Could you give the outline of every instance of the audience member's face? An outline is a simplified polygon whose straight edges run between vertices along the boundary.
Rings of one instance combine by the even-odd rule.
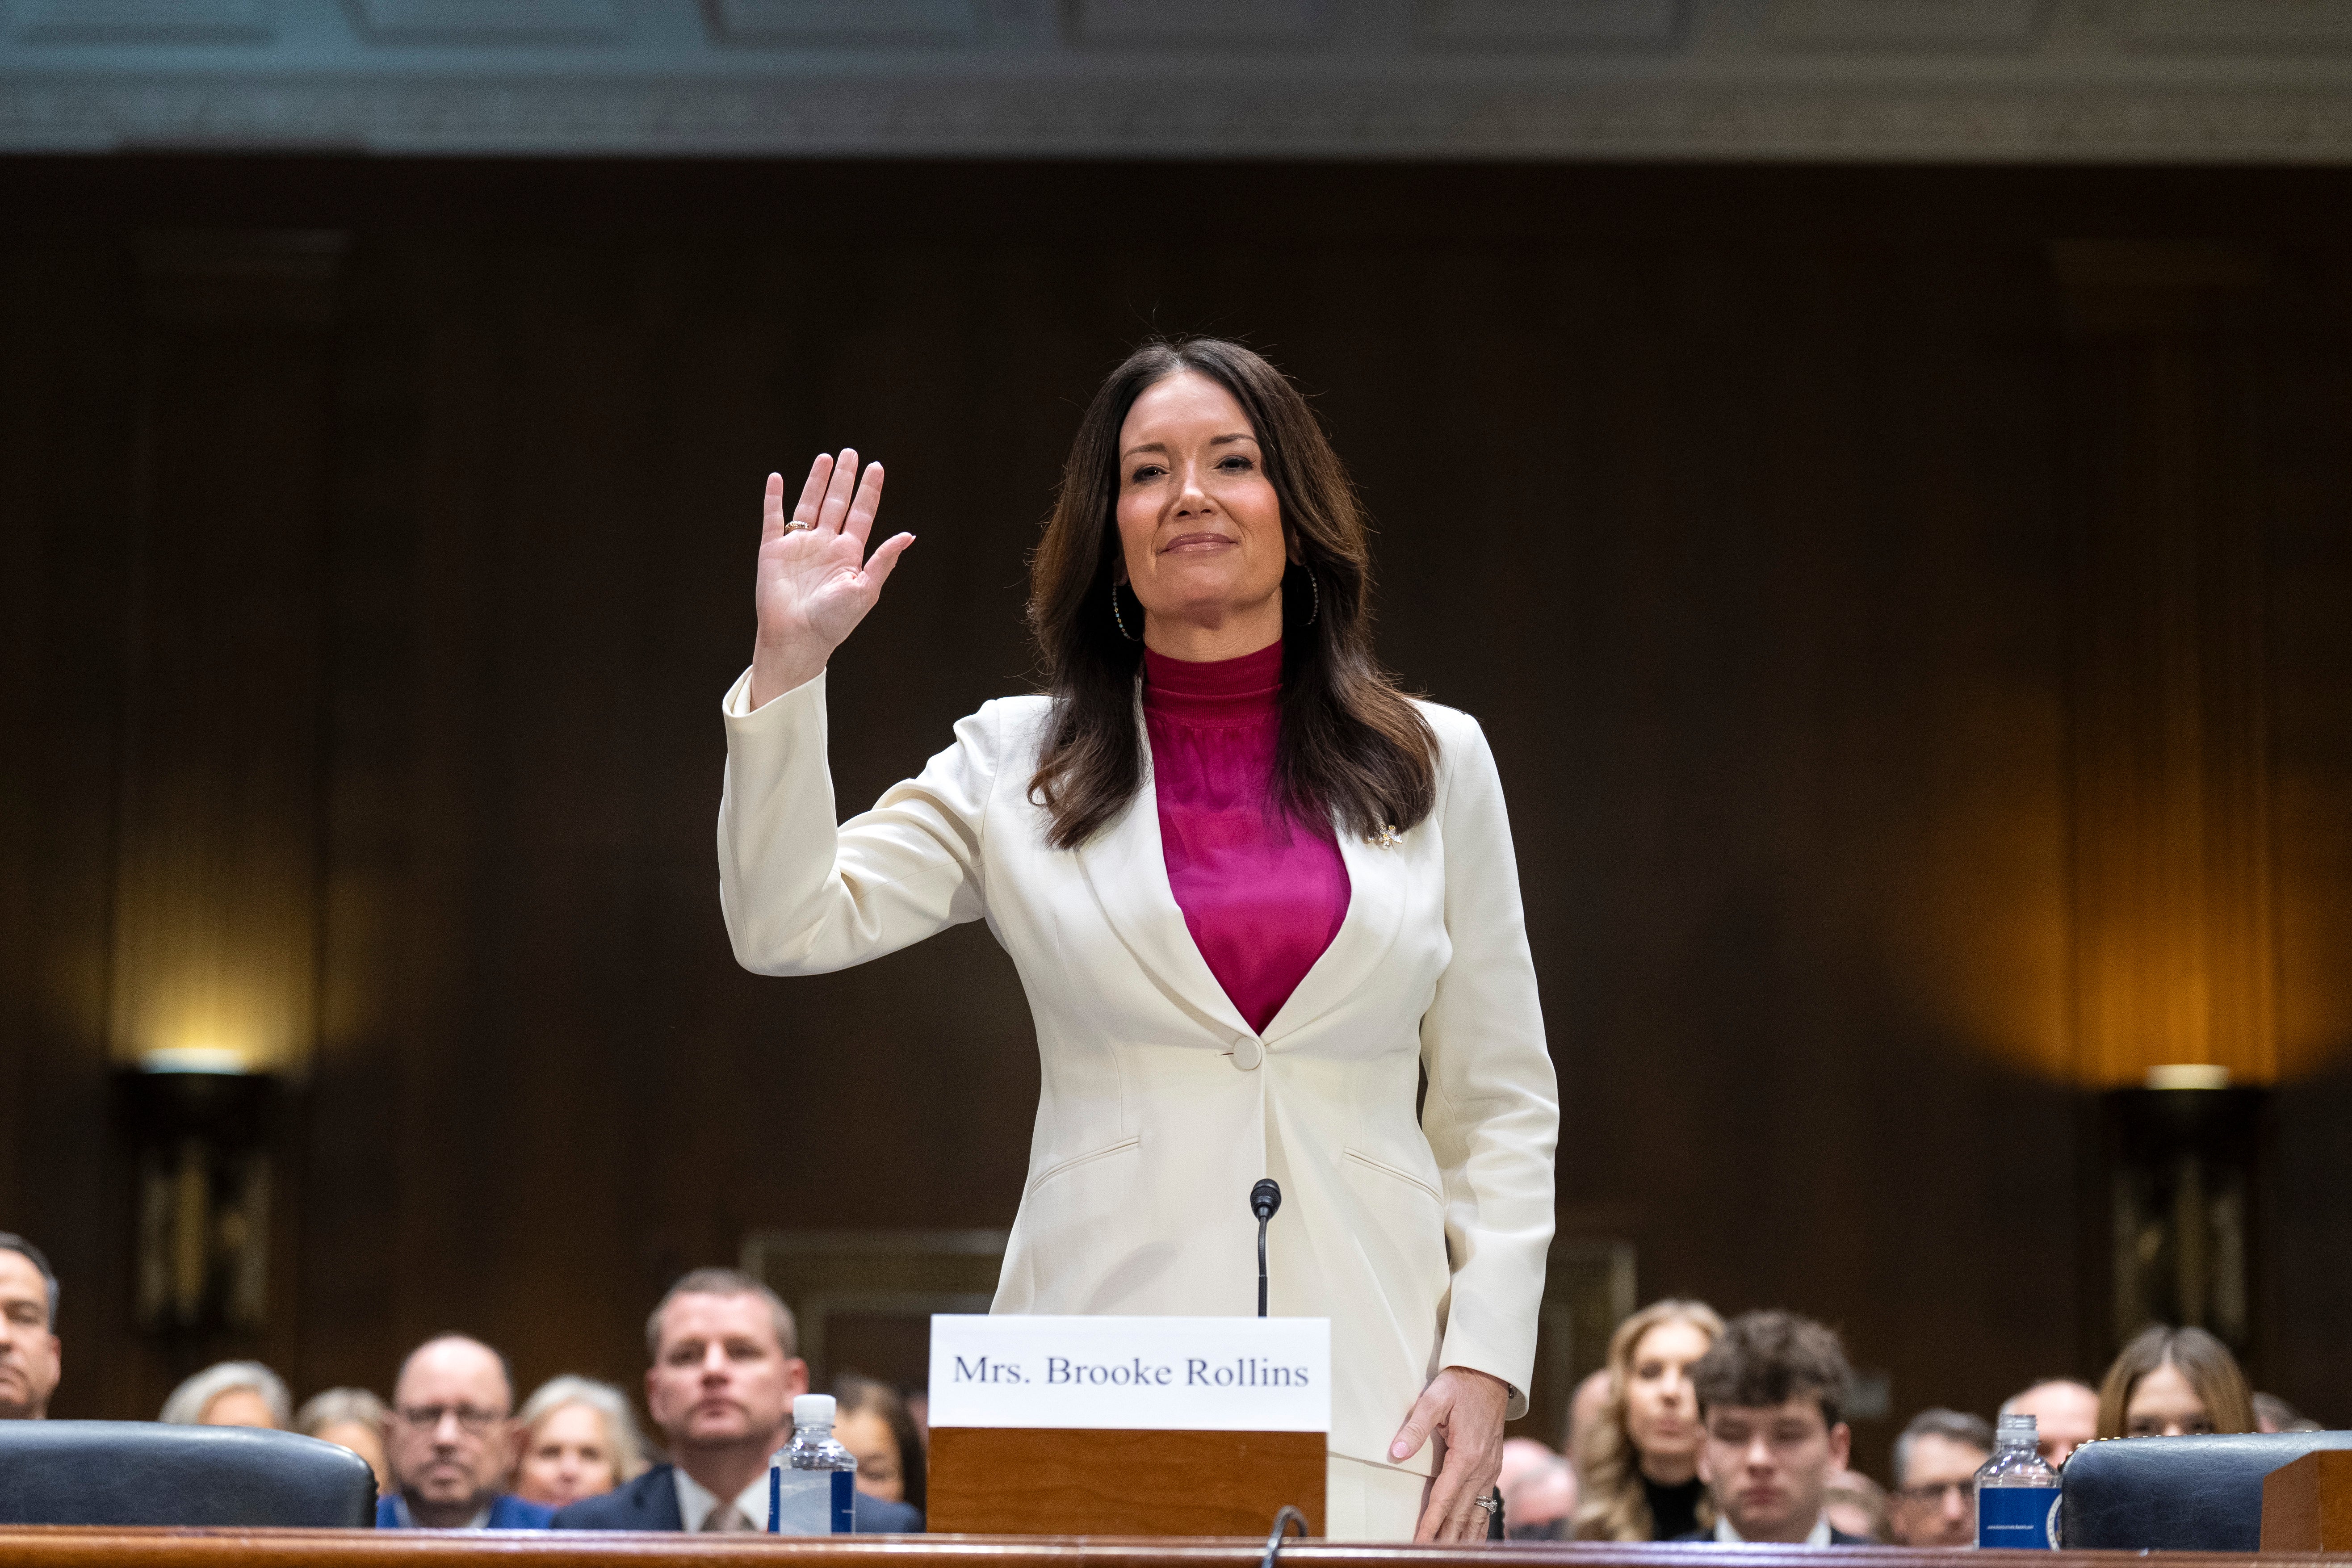
[[[469,1514],[487,1502],[513,1462],[515,1439],[509,1415],[510,1394],[499,1359],[484,1346],[462,1339],[431,1342],[413,1355],[396,1384],[389,1436],[389,1458],[394,1479],[414,1507],[420,1502],[437,1514],[457,1510]]]
[[[1865,1541],[1878,1541],[1883,1533],[1882,1522],[1868,1501],[1855,1491],[1843,1489],[1839,1483],[1851,1476],[1851,1472],[1833,1477],[1824,1498],[1823,1513],[1835,1530]]]
[[[759,1296],[690,1293],[676,1298],[664,1310],[656,1362],[647,1373],[647,1400],[652,1418],[673,1444],[714,1446],[775,1441],[789,1422],[791,1400],[807,1390],[806,1363],[783,1354],[767,1303]]]
[[[207,1403],[198,1419],[198,1424],[205,1426],[274,1428],[278,1424],[268,1404],[256,1389],[239,1387],[226,1390]]]
[[[1778,1407],[1717,1406],[1706,1414],[1697,1467],[1721,1512],[1746,1541],[1780,1542],[1801,1542],[1820,1521],[1829,1479],[1845,1467],[1852,1435],[1844,1423],[1828,1427],[1817,1397],[1802,1391]]]
[[[558,1506],[611,1491],[618,1483],[617,1464],[603,1415],[586,1404],[575,1403],[557,1406],[525,1432],[515,1492],[527,1500]]]
[[[2033,1415],[2037,1421],[2037,1449],[2043,1460],[2054,1468],[2063,1465],[2075,1448],[2096,1436],[2099,1403],[2096,1392],[2081,1384],[2061,1381],[2039,1384],[2018,1396],[2009,1408],[2015,1413]]]
[[[1895,1543],[1914,1546],[1971,1544],[1975,1540],[1976,1523],[1973,1487],[1975,1473],[1990,1456],[1986,1450],[1931,1432],[1916,1436],[1909,1445],[1907,1464],[1890,1501],[1889,1528]]]
[[[2168,1360],[2141,1377],[2131,1392],[2125,1413],[2125,1434],[2129,1436],[2172,1436],[2209,1433],[2214,1429],[2208,1411],[2188,1377]]]
[[[1627,1433],[1646,1470],[1659,1468],[1659,1460],[1676,1472],[1675,1480],[1686,1478],[1685,1465],[1694,1458],[1700,1438],[1695,1395],[1687,1375],[1689,1366],[1709,1350],[1712,1342],[1696,1324],[1672,1320],[1652,1327],[1637,1341],[1629,1363],[1625,1395]]]
[[[1537,1530],[1573,1517],[1580,1495],[1574,1471],[1565,1460],[1555,1458],[1546,1468],[1521,1479],[1516,1489],[1506,1489],[1507,1526],[1514,1531]]]
[[[904,1500],[904,1473],[898,1442],[887,1420],[872,1410],[862,1410],[836,1416],[835,1437],[857,1458],[856,1489],[880,1500],[896,1502]]]
[[[47,1405],[60,1377],[61,1345],[49,1322],[47,1283],[29,1258],[13,1250],[0,1249],[0,1418],[38,1418],[46,1415]]]
[[[394,1489],[391,1479],[387,1457],[383,1440],[373,1428],[363,1422],[348,1421],[327,1424],[313,1434],[318,1439],[346,1447],[367,1462],[375,1474],[379,1493],[388,1493]]]

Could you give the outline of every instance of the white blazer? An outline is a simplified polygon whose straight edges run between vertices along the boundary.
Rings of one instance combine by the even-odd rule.
[[[1340,931],[1261,1036],[1234,1008],[1193,943],[1167,878],[1150,772],[1124,814],[1075,852],[1048,846],[1045,813],[1027,797],[1049,700],[1034,696],[992,700],[955,726],[955,742],[865,813],[835,826],[823,676],[751,711],[746,673],[722,703],[730,749],[717,834],[722,906],[736,957],[748,969],[774,975],[828,973],[897,951],[956,923],[982,919],[1014,962],[1034,1016],[1043,1080],[1027,1179],[992,1310],[1002,1312],[1251,1315],[1256,1309],[1252,1184],[1272,1173],[1285,1194],[1269,1236],[1271,1312],[1331,1319],[1334,1363],[1332,1453],[1378,1464],[1427,1380],[1446,1364],[1488,1372],[1512,1386],[1511,1415],[1525,1412],[1553,1212],[1558,1111],[1499,777],[1475,721],[1433,703],[1419,705],[1442,744],[1435,810],[1387,848],[1340,831],[1351,896]],[[1405,1468],[1429,1474],[1434,1444]],[[1426,1107],[1415,1117],[1417,1079],[1426,1070]]]

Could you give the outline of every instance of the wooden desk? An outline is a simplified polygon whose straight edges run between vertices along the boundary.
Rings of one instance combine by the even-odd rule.
[[[1096,1537],[927,1536],[820,1538],[630,1533],[30,1528],[0,1528],[0,1568],[751,1568],[792,1563],[810,1568],[1257,1568],[1265,1542],[1242,1539],[1150,1540]],[[1283,1562],[1299,1568],[1404,1568],[1414,1563],[1465,1568],[1465,1559],[1497,1554],[1514,1568],[1822,1568],[1822,1552],[1789,1546],[1692,1547],[1538,1542],[1437,1547],[1354,1545],[1295,1541],[1283,1549]],[[2020,1568],[2200,1568],[2338,1563],[2343,1560],[2315,1553],[2250,1554],[2095,1552],[1961,1553],[1968,1548],[1839,1547],[1826,1561],[1849,1568],[1960,1568],[1967,1563]]]

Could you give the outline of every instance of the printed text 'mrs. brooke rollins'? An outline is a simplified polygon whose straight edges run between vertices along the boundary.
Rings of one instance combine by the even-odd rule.
[[[954,1382],[1004,1385],[1022,1384],[1108,1386],[1254,1388],[1304,1388],[1310,1384],[1307,1367],[1285,1366],[1245,1356],[1213,1363],[1205,1357],[1184,1358],[1181,1365],[1145,1363],[1139,1355],[1125,1363],[1094,1363],[1056,1356],[1046,1356],[1045,1374],[1040,1378],[1020,1363],[982,1355],[971,1358],[954,1356]]]

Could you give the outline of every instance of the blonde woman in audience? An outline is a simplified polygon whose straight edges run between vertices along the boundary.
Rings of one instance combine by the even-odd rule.
[[[268,1367],[254,1362],[225,1362],[207,1368],[184,1380],[166,1400],[157,1419],[162,1423],[283,1429],[289,1426],[292,1415],[290,1395],[284,1382]]]
[[[1711,1348],[1725,1328],[1719,1316],[1703,1302],[1665,1299],[1630,1316],[1612,1335],[1608,1351],[1609,1394],[1599,1416],[1582,1435],[1575,1458],[1582,1495],[1575,1514],[1577,1539],[1627,1541],[1670,1540],[1713,1523],[1696,1467],[1702,1430],[1688,1368]]]
[[[2250,1385],[2231,1351],[2210,1333],[2194,1327],[2173,1329],[2158,1325],[2145,1331],[2124,1349],[2107,1373],[2101,1389],[2098,1435],[2101,1438],[2251,1432],[2257,1430]]]
[[[366,1389],[341,1386],[323,1391],[304,1403],[294,1420],[295,1431],[348,1448],[367,1462],[375,1474],[380,1496],[390,1489],[385,1429],[391,1413],[383,1400]]]
[[[547,1381],[525,1403],[518,1417],[522,1435],[514,1494],[530,1501],[555,1508],[611,1491],[646,1470],[645,1447],[626,1396],[613,1385],[566,1373]]]

